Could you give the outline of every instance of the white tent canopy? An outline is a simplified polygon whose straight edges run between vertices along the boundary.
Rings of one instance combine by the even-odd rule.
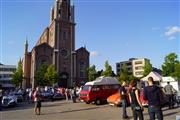
[[[180,91],[180,82],[175,80],[173,77],[169,76],[170,77],[162,77],[161,86],[164,87],[167,85],[167,82],[171,82],[170,83],[173,87],[174,89],[178,91],[179,89]]]
[[[162,80],[162,76],[158,73],[153,71],[154,72],[151,72],[145,77],[140,80],[144,81],[148,81],[148,78],[151,77],[155,80],[153,81],[161,81]]]
[[[119,84],[119,82],[116,78],[112,77],[100,77],[94,80],[95,81],[88,82],[84,85],[108,85]]]

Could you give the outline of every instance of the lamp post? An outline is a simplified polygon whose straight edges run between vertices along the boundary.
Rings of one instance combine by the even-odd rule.
[[[74,87],[75,86],[75,82],[74,78],[76,77],[76,52],[75,51],[71,51],[71,87]]]

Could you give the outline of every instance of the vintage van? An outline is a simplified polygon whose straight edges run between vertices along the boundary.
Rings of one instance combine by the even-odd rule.
[[[81,100],[87,103],[88,104],[92,102],[95,102],[96,105],[98,105],[102,103],[104,101],[106,101],[109,96],[117,92],[120,86],[119,82],[116,78],[110,77],[100,77],[95,80],[90,82],[87,82],[83,87],[80,93],[80,100]]]

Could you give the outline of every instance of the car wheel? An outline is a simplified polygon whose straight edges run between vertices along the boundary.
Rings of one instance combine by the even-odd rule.
[[[87,103],[86,101],[86,104],[90,104],[89,100]]]
[[[101,103],[100,99],[96,99],[95,103],[96,105],[100,105]]]

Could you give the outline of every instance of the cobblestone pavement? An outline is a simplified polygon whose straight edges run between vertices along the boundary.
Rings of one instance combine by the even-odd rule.
[[[110,106],[107,104],[98,106],[91,104],[88,105],[84,103],[72,103],[71,101],[67,101],[69,102],[62,100],[64,101],[48,102],[43,102],[42,105],[42,114],[40,115],[35,115],[33,111],[33,104],[27,104],[23,103],[20,105],[17,106],[19,107],[13,108],[3,109],[0,114],[0,120],[119,120],[123,119],[121,117],[122,111],[120,107],[114,107]],[[164,119],[165,120],[176,120],[176,116],[179,115],[180,115],[180,107],[178,108],[172,109],[170,110],[166,108],[163,109]],[[145,120],[148,120],[149,118],[147,111],[145,108],[144,113]],[[128,110],[128,114],[130,117],[130,119],[132,119],[132,115],[130,107],[126,110]]]

